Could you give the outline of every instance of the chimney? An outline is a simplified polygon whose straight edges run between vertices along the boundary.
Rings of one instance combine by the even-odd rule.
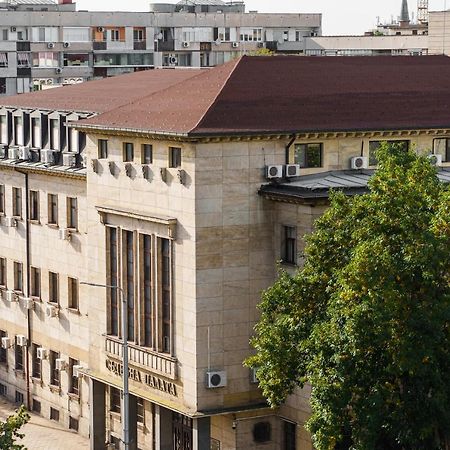
[[[400,25],[406,26],[407,25],[411,22],[410,21],[408,6],[408,1],[406,0],[402,0],[401,14],[400,17]]]

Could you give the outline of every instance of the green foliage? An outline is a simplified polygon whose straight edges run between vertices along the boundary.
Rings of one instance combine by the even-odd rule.
[[[19,429],[23,426],[29,421],[30,417],[24,405],[22,405],[16,412],[15,414],[8,417],[5,422],[0,422],[0,450],[26,450],[26,448],[22,445],[15,443],[17,439],[22,439],[25,434],[19,433]]]
[[[370,193],[349,198],[338,192],[332,194],[330,207],[316,223],[314,232],[307,237],[306,264],[293,276],[281,271],[278,281],[264,293],[260,307],[262,314],[252,344],[258,352],[245,363],[256,368],[262,390],[272,407],[282,403],[295,387],[310,383],[312,415],[307,424],[317,450],[347,449],[368,450],[427,450],[448,449],[450,440],[450,192],[437,178],[435,169],[427,159],[393,146],[383,145],[377,154],[379,163],[377,172],[370,181]]]
[[[261,48],[259,49],[254,51],[248,52],[249,56],[274,56],[275,54],[272,50],[265,48]]]

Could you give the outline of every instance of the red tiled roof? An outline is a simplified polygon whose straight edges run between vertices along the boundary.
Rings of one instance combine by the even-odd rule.
[[[290,133],[306,131],[336,131],[434,128],[450,128],[450,58],[444,56],[390,57],[311,57],[281,56],[277,57],[245,57],[190,78],[170,87],[165,86],[151,95],[80,123],[90,127],[127,129],[161,133],[177,133],[195,136],[206,135],[268,133]]]
[[[109,78],[35,92],[6,97],[0,97],[0,106],[24,108],[37,108],[51,110],[102,113],[166,88],[186,80],[202,72],[200,69],[173,70],[169,69],[158,69],[156,70],[143,71]]]

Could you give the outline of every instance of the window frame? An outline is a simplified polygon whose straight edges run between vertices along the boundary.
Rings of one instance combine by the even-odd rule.
[[[308,143],[298,143],[294,144],[294,163],[299,164],[300,168],[306,169],[319,168],[323,168],[323,152],[324,146],[323,142],[312,142]],[[314,157],[308,153],[313,150],[309,148],[314,146],[318,146],[319,153],[318,160],[318,165],[313,164],[312,159],[318,157],[316,156]],[[304,158],[297,156],[299,150],[301,151],[300,147],[304,147]],[[304,162],[301,160],[304,159]]]
[[[18,261],[14,261],[13,263],[14,283],[14,291],[18,293],[23,293],[23,289],[24,285],[23,280],[24,280],[23,267],[23,263]]]
[[[141,144],[141,163],[144,164],[153,164],[153,145],[151,144]]]
[[[110,413],[114,413],[121,414],[122,407],[121,402],[121,393],[120,389],[110,386],[109,395],[109,411]]]
[[[282,225],[281,253],[281,260],[283,264],[292,265],[297,265],[297,227],[290,225]],[[290,235],[292,232],[293,236]]]
[[[61,386],[61,375],[60,371],[56,368],[56,359],[60,358],[60,353],[52,350],[50,350],[49,355],[49,362],[50,362],[49,366],[50,373],[49,382],[50,386],[60,388]]]
[[[66,197],[66,214],[67,228],[68,228],[73,231],[77,231],[78,229],[78,198],[76,197]]]
[[[68,307],[69,309],[78,311],[79,309],[79,284],[78,279],[72,277],[68,277]]]
[[[433,139],[433,146],[432,148],[433,154],[436,154],[436,142],[441,140],[445,141],[445,148],[443,158],[443,162],[450,162],[450,139],[445,137],[438,137]]]
[[[41,278],[41,272],[40,268],[39,268],[32,266],[30,268],[30,296],[33,298],[37,299],[41,299],[41,291],[42,287]]]
[[[12,216],[15,218],[20,220],[22,217],[22,188],[18,187],[12,187]]]
[[[49,271],[49,283],[48,302],[54,305],[59,305],[60,298],[59,279],[59,274],[55,272]]]
[[[107,159],[108,157],[108,140],[106,139],[98,139],[97,144],[98,155],[98,159]]]
[[[37,349],[40,348],[40,344],[32,343],[32,378],[41,380],[42,378],[42,361],[37,356]]]
[[[382,143],[385,142],[389,145],[393,144],[397,144],[406,143],[406,149],[407,153],[411,147],[411,140],[401,139],[395,140],[389,139],[384,140],[370,140],[368,145],[369,149],[368,152],[368,156],[369,166],[377,166],[378,162],[376,158],[376,152],[379,148]],[[374,149],[372,144],[378,144]]]
[[[169,160],[168,162],[169,168],[181,168],[182,164],[182,151],[181,147],[174,147],[170,146],[169,149]]]
[[[40,204],[39,199],[40,195],[39,191],[34,190],[30,190],[29,197],[29,205],[30,217],[30,221],[37,223],[41,222],[40,221]]]
[[[0,215],[5,215],[5,186],[4,184],[0,184]]]
[[[4,290],[7,286],[7,259],[4,257],[0,257],[0,287],[4,288]]]
[[[123,142],[123,162],[127,162],[130,163],[134,162],[134,143],[130,142]]]
[[[70,357],[69,358],[69,367],[68,374],[69,382],[68,393],[76,396],[79,397],[80,393],[80,380],[78,376],[74,376],[73,370],[73,366],[75,365],[79,365],[79,360],[74,359]]]
[[[14,366],[16,371],[20,371],[23,372],[25,363],[24,362],[24,358],[25,352],[23,351],[23,347],[16,344],[14,346],[15,361],[15,365]]]
[[[0,348],[0,364],[7,365],[8,363],[8,349],[4,348],[1,345]],[[7,332],[4,330],[0,330],[0,341],[2,337],[7,337]]]
[[[58,225],[58,194],[54,194],[48,193],[47,201],[48,211],[47,224],[53,226],[57,227]]]

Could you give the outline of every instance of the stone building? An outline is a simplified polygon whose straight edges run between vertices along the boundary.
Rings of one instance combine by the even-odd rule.
[[[132,449],[312,450],[310,439],[303,426],[309,415],[308,390],[298,391],[280,408],[272,410],[265,405],[253,373],[241,364],[252,351],[248,342],[258,317],[257,306],[261,291],[275,281],[278,260],[289,271],[302,263],[303,238],[326,207],[329,189],[336,186],[351,195],[364,192],[376,164],[374,151],[382,140],[401,141],[406,150],[432,155],[443,181],[450,181],[450,124],[448,116],[450,61],[447,57],[314,58],[282,57],[243,57],[211,70],[174,71],[154,70],[47,91],[5,98],[0,109],[0,195],[0,257],[1,313],[0,393],[91,438],[91,449],[119,448],[121,436],[122,388],[121,299],[127,319]]]
[[[10,95],[63,85],[80,83],[86,80],[159,67],[213,67],[245,54],[267,47],[280,51],[303,52],[305,36],[321,34],[321,14],[261,14],[254,11],[246,13],[243,1],[224,2],[220,0],[208,0],[182,1],[177,4],[158,3],[151,4],[148,12],[100,12],[78,11],[71,0],[21,0],[0,1],[0,94]]]

